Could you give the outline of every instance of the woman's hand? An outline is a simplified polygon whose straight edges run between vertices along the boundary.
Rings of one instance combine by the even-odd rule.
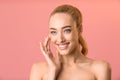
[[[43,54],[48,64],[49,69],[49,73],[51,73],[55,74],[57,76],[61,69],[61,56],[58,52],[57,55],[57,57],[55,58],[52,53],[50,49],[50,37],[48,37],[44,40],[46,41],[43,43],[40,42],[40,47]],[[53,74],[51,74],[51,75],[52,75]]]

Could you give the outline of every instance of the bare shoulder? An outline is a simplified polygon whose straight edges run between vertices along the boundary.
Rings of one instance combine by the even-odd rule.
[[[111,80],[111,67],[109,63],[105,61],[101,60],[95,60],[97,61],[93,61],[92,68],[95,75],[97,79],[98,80]]]
[[[46,72],[47,70],[47,63],[45,62],[36,62],[38,63],[34,63],[31,68],[30,76],[30,80],[42,80],[42,78]]]
[[[94,60],[92,65],[93,67],[106,68],[110,68],[110,64],[106,61],[102,60]]]

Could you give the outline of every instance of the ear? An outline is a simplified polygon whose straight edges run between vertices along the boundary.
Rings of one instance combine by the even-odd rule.
[[[80,33],[82,33],[83,29],[81,22],[78,27],[77,25],[78,31]]]
[[[82,30],[83,30],[82,28],[82,24],[81,24],[77,27],[78,29],[78,40],[80,45],[83,41],[82,34]]]
[[[80,27],[77,27],[78,35],[78,41],[80,45],[80,41],[81,31]]]
[[[77,28],[78,32],[78,35],[81,35],[82,32],[81,27],[79,27]]]

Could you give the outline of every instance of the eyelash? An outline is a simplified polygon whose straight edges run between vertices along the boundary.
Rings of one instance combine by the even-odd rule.
[[[50,33],[53,35],[57,34],[56,33],[56,31],[51,31]]]
[[[65,29],[64,32],[66,33],[70,33],[71,31],[71,29]],[[56,35],[58,33],[56,31],[52,31],[50,32],[52,35]]]
[[[71,32],[71,29],[68,29],[64,30],[64,32],[69,33]]]

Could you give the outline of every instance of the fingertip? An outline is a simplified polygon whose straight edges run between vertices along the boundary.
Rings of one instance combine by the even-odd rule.
[[[46,40],[49,38],[47,37],[43,38]]]
[[[39,42],[39,43],[41,47],[41,42]]]
[[[51,41],[51,37],[49,33],[48,37]]]
[[[48,34],[48,37],[50,37],[50,34]]]
[[[42,42],[38,43],[40,44],[40,47],[44,47],[43,46]]]

